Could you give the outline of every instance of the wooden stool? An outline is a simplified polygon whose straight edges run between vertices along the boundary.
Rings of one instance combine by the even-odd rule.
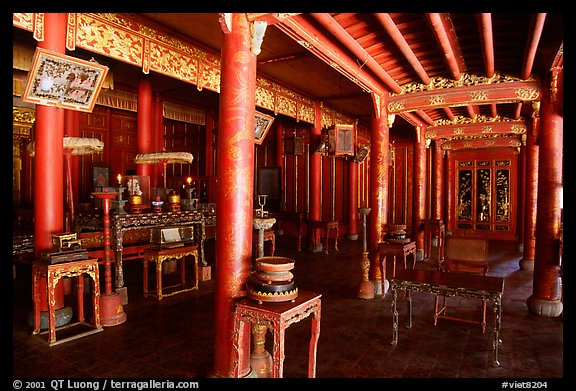
[[[241,324],[248,322],[255,324],[264,325],[272,331],[274,342],[272,356],[272,378],[283,378],[285,331],[291,324],[298,322],[312,315],[311,332],[309,347],[308,378],[314,378],[316,374],[316,355],[320,329],[321,303],[321,294],[300,291],[297,298],[293,301],[279,302],[265,302],[261,304],[250,298],[243,298],[237,302],[234,317],[233,346],[234,360],[233,377],[238,378],[240,367],[241,369],[239,346]]]
[[[411,268],[414,269],[416,264],[416,245],[415,241],[411,241],[407,240],[405,243],[389,242],[382,242],[378,243],[378,250],[380,259],[380,263],[382,263],[382,259],[388,256],[392,256],[392,278],[394,278],[396,274],[396,263],[397,257],[403,261],[403,268],[406,269],[408,268],[407,259],[408,255],[412,255],[412,263]],[[383,267],[386,265],[380,265]]]
[[[334,247],[336,251],[338,251],[337,242],[339,225],[337,220],[332,220],[328,221],[310,221],[310,227],[314,232],[318,229],[323,229],[325,233],[325,254],[328,254],[328,247],[329,233],[331,229],[335,229],[335,243]]]
[[[34,261],[32,273],[33,279],[34,334],[40,333],[40,312],[41,307],[40,298],[40,278],[46,277],[49,318],[49,334],[48,341],[50,346],[68,341],[99,332],[103,330],[100,321],[100,313],[99,309],[100,293],[98,259],[86,259],[81,260],[51,264],[41,260]],[[77,276],[77,297],[78,307],[77,322],[71,323],[57,328],[55,325],[55,288],[60,279],[64,277],[73,277]],[[84,304],[83,300],[84,290],[84,273],[92,278],[93,282],[92,296],[93,306],[93,310],[92,323],[87,323],[84,318]],[[93,329],[81,332],[63,339],[57,340],[56,335],[56,330],[72,327],[76,325],[87,325]]]
[[[156,296],[159,302],[164,297],[172,296],[176,294],[190,291],[198,288],[199,284],[198,255],[198,249],[197,245],[191,245],[179,247],[161,249],[163,248],[150,247],[144,250],[143,257],[143,276],[144,296]],[[165,260],[180,260],[181,264],[180,270],[181,274],[180,277],[181,279],[180,283],[164,287],[164,289],[168,289],[182,286],[182,289],[163,294],[162,277],[162,265]],[[185,268],[185,256],[194,255],[195,281],[195,286],[186,289]],[[156,291],[148,292],[148,263],[153,261],[156,265]]]

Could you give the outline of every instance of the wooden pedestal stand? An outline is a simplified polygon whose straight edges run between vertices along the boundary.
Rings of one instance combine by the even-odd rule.
[[[110,211],[111,200],[117,196],[117,193],[97,192],[92,194],[102,200],[104,216],[104,246],[105,282],[105,293],[100,295],[100,315],[101,325],[105,327],[118,325],[126,322],[126,315],[123,309],[121,296],[116,292],[112,292],[111,263],[113,257],[111,247]]]
[[[359,208],[358,211],[362,216],[363,234],[363,250],[361,263],[362,271],[362,281],[359,283],[357,297],[364,299],[373,299],[375,295],[374,288],[373,284],[369,280],[369,273],[370,261],[368,255],[367,247],[366,226],[366,217],[370,212],[372,208]]]

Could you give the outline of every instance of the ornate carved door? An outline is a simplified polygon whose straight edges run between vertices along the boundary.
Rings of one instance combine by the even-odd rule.
[[[455,217],[454,230],[462,233],[466,232],[491,238],[515,238],[516,201],[516,170],[517,154],[512,154],[499,156],[493,153],[484,155],[480,154],[458,157],[454,159],[456,177],[455,184],[455,196],[454,205],[456,209]]]

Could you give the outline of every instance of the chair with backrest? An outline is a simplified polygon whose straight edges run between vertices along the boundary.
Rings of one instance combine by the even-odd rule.
[[[489,267],[488,262],[488,243],[486,239],[448,237],[446,244],[446,250],[444,262],[440,263],[440,270],[444,272],[476,273],[477,274],[486,275]],[[441,318],[466,322],[481,325],[482,329],[482,333],[485,333],[486,325],[486,301],[482,299],[481,308],[458,305],[449,305],[445,296],[436,296],[435,300],[434,325],[437,325],[437,320]],[[474,313],[480,312],[480,319],[474,317]],[[460,298],[457,300],[473,300]],[[463,317],[464,312],[469,314]]]

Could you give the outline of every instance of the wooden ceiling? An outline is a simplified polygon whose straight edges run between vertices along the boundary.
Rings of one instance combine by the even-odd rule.
[[[553,66],[562,67],[563,15],[558,13],[348,13],[313,13],[309,14],[247,14],[251,20],[265,19],[269,22],[258,58],[258,73],[344,113],[367,123],[373,114],[374,106],[369,91],[398,93],[411,84],[431,85],[442,81],[457,81],[466,77],[489,78],[500,74],[523,80],[548,74]],[[394,127],[432,126],[440,120],[450,121],[462,116],[472,118],[477,116],[517,118],[531,115],[531,104],[485,100],[480,103],[416,110],[396,120]],[[133,15],[147,20],[216,54],[220,53],[223,37],[218,13],[145,13]],[[154,75],[153,89],[168,97],[192,102],[217,103],[217,95],[206,91],[198,92],[195,86],[160,75]],[[115,81],[133,84],[141,70],[129,65],[119,63],[111,65]]]
[[[562,66],[563,18],[561,14],[499,13],[315,13],[311,14],[248,14],[251,19],[267,19],[269,23],[258,59],[258,72],[276,81],[361,120],[370,120],[374,107],[368,90],[376,90],[397,93],[412,82],[427,85],[438,80],[456,81],[467,75],[489,78],[499,74],[523,80],[548,74],[552,66]],[[216,52],[220,52],[223,34],[219,22],[219,14],[147,13],[139,15],[177,32]],[[485,101],[479,104],[420,110],[413,112],[408,122],[430,126],[442,119],[451,120],[459,116],[474,118],[476,116],[519,118],[524,112],[531,113],[531,105]]]

